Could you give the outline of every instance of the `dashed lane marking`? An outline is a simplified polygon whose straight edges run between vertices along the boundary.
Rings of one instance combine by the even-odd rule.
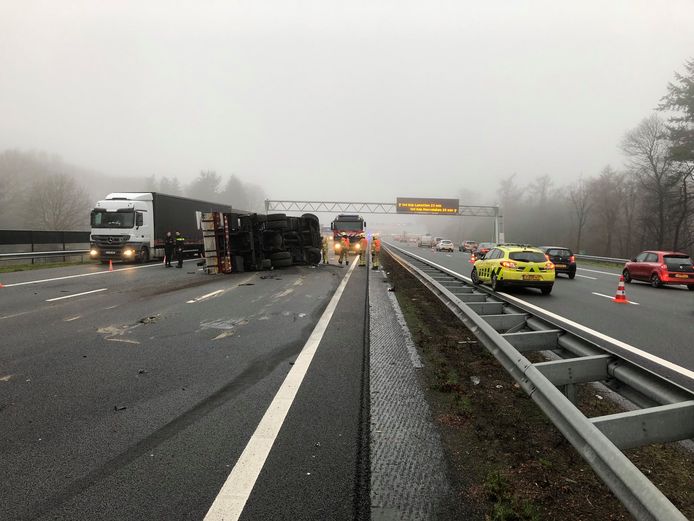
[[[357,256],[344,277],[301,351],[245,448],[206,515],[203,521],[238,521],[273,445],[319,346],[351,275],[358,262]]]
[[[577,277],[593,280],[597,280],[597,278],[595,277],[593,277],[577,274],[574,275]]]
[[[607,295],[595,292],[592,292],[593,295],[600,296],[606,298],[612,299],[615,297]],[[631,301],[627,301],[627,303],[634,305],[640,305],[639,303]]]
[[[613,276],[619,277],[622,273],[607,272],[583,268],[577,268],[578,270],[595,273]]]
[[[52,302],[67,299],[81,296],[95,293],[102,292],[107,290],[107,288],[100,288],[102,289],[98,289],[79,293],[75,294],[58,297],[49,299],[46,299],[46,302]]]
[[[187,301],[188,304],[196,303],[204,300],[217,295],[224,292],[224,291],[225,290],[221,289],[193,299]]]

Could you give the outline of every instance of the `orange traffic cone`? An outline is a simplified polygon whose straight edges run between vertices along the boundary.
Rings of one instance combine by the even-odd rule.
[[[474,251],[473,253],[472,251],[471,256],[469,260],[469,263],[473,264],[475,263],[477,259]]]
[[[4,286],[0,281],[0,288],[4,288]]]
[[[112,260],[109,260],[109,271],[112,272],[113,270]]]
[[[615,296],[612,300],[617,303],[624,304],[629,303],[626,297],[625,292],[624,277],[620,275],[617,291]]]

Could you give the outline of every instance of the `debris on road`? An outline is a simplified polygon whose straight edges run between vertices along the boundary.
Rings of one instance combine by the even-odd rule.
[[[127,409],[127,406],[117,405],[115,407],[114,405],[114,410],[117,411],[122,411]]]
[[[142,318],[138,321],[138,322],[142,324],[149,324],[154,322],[160,318],[160,317],[161,316],[158,314],[150,316]]]

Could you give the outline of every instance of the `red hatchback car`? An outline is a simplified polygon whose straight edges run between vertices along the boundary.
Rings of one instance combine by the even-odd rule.
[[[694,266],[690,257],[684,253],[668,251],[644,251],[625,264],[623,271],[624,280],[628,283],[635,279],[649,282],[655,288],[665,285],[686,285],[689,290],[694,290]]]

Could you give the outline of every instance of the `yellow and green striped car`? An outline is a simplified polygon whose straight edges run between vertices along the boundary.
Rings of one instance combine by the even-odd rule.
[[[509,286],[522,286],[540,289],[543,295],[550,295],[555,279],[555,271],[554,264],[550,262],[543,251],[532,246],[512,244],[501,244],[491,249],[482,259],[477,260],[474,264],[471,276],[474,285],[489,283],[495,292]]]

